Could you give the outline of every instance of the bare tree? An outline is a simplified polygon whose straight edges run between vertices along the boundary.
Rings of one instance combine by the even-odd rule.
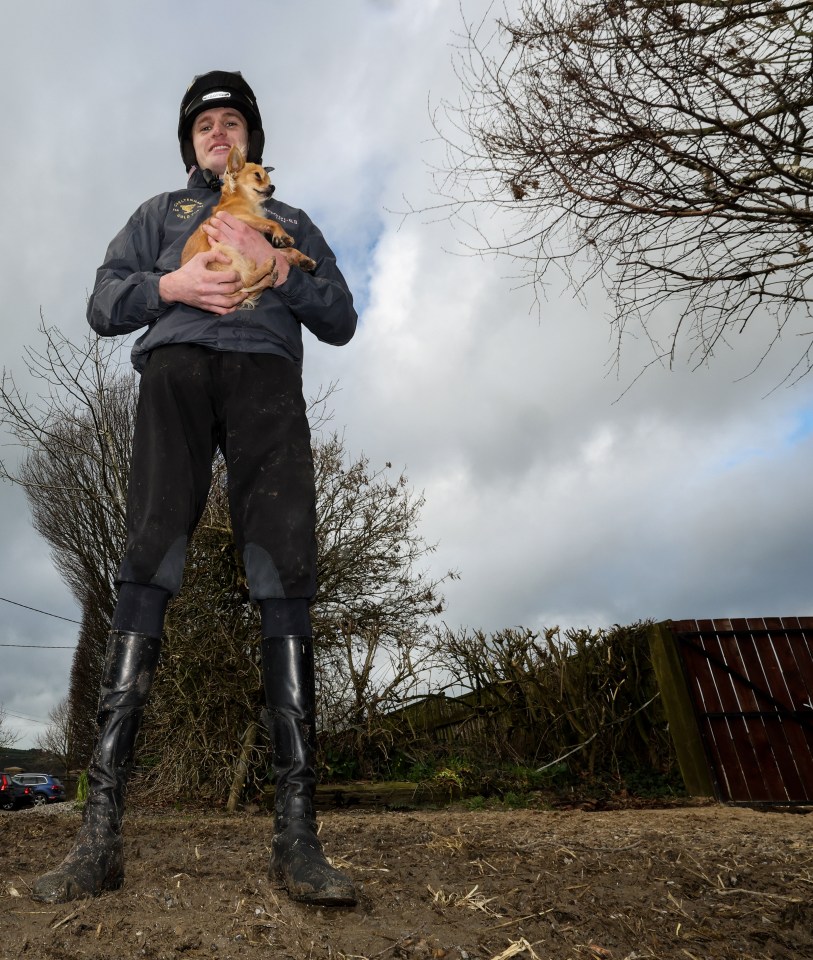
[[[810,369],[813,334],[810,318],[813,259],[813,146],[809,130],[813,100],[813,0],[524,0],[515,16],[500,20],[496,34],[488,36],[487,20],[468,29],[458,65],[464,91],[460,103],[448,105],[439,126],[451,150],[451,181],[443,184],[456,216],[474,215],[484,202],[507,208],[514,217],[503,239],[484,232],[482,246],[524,260],[534,283],[541,285],[551,266],[560,266],[575,288],[600,275],[615,303],[612,317],[618,350],[633,320],[642,324],[653,344],[655,361],[672,360],[684,344],[695,362],[706,362],[730,335],[758,322],[765,354],[782,335],[799,336],[799,358],[789,376],[801,376]],[[667,303],[671,305],[664,330],[655,321]]]
[[[7,713],[3,705],[0,703],[0,748],[6,748],[13,747],[19,740],[21,735],[9,727],[7,723]]]
[[[444,610],[442,583],[457,575],[453,570],[431,577],[423,567],[434,548],[417,531],[424,497],[412,493],[405,473],[393,477],[390,463],[375,473],[364,455],[350,461],[340,436],[334,433],[315,445],[320,587],[313,609],[314,636],[319,649],[320,722],[355,759],[358,773],[368,773],[376,755],[386,755],[389,741],[387,713],[426,687],[428,672],[435,662],[436,641],[430,622]]]
[[[120,370],[116,342],[99,339],[89,333],[82,343],[73,343],[54,328],[41,327],[43,350],[26,349],[26,369],[41,389],[33,402],[19,389],[13,377],[4,370],[0,384],[0,422],[15,437],[25,456],[20,467],[0,459],[0,478],[22,485],[31,507],[34,526],[50,546],[54,563],[82,609],[82,622],[72,668],[69,694],[74,730],[75,762],[86,763],[92,748],[99,686],[106,640],[115,600],[115,578],[125,539],[125,508],[130,449],[137,393],[135,374]]]
[[[37,736],[36,741],[38,748],[58,758],[64,769],[64,774],[68,774],[73,765],[73,735],[69,697],[65,697],[56,704],[49,713],[49,724],[45,731]]]

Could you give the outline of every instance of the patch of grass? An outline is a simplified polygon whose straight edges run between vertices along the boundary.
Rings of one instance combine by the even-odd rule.
[[[529,799],[527,794],[519,794],[509,790],[503,797],[502,800],[503,804],[510,809],[526,809],[529,805]]]
[[[438,770],[431,778],[429,782],[434,787],[439,788],[448,794],[450,798],[462,796],[466,793],[470,777],[470,771],[464,768],[455,769],[450,766]]]
[[[405,779],[411,782],[419,783],[431,779],[434,775],[436,766],[427,762],[419,762],[412,764],[406,772]]]
[[[357,758],[346,752],[327,750],[322,762],[327,778],[337,781],[347,781],[357,779],[359,774]]]
[[[621,778],[625,789],[630,795],[644,799],[656,799],[680,797],[686,797],[685,786],[679,773],[666,774],[650,769],[625,771]]]
[[[78,779],[76,790],[76,798],[77,805],[81,808],[83,808],[87,800],[89,792],[89,784],[87,771],[83,770]]]

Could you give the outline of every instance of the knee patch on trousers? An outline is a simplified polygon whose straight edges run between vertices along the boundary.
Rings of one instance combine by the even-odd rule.
[[[250,599],[255,600],[285,597],[285,591],[281,581],[280,575],[275,563],[269,552],[262,547],[255,543],[248,543],[243,552],[243,560],[250,593]]]
[[[182,534],[174,540],[158,563],[157,568],[152,566],[157,558],[142,555],[152,553],[149,547],[132,555],[126,554],[119,570],[118,581],[149,585],[162,588],[173,596],[177,595],[181,587],[187,551],[188,537]]]

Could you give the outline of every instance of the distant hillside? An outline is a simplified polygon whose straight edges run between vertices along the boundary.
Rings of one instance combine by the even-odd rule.
[[[46,773],[59,777],[63,777],[65,772],[63,766],[60,761],[47,752],[35,748],[24,750],[8,748],[0,748],[0,770],[18,767],[27,772]]]

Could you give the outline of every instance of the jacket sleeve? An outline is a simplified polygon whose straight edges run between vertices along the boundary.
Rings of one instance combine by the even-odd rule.
[[[320,231],[305,214],[300,211],[300,224],[302,229],[296,239],[297,249],[317,262],[316,268],[311,274],[292,267],[285,283],[274,290],[288,307],[296,318],[321,341],[338,346],[347,343],[356,332],[357,314],[353,306],[353,298],[342,274],[337,265],[335,256]]]
[[[87,318],[90,325],[100,336],[112,336],[129,333],[154,321],[167,309],[167,305],[161,301],[158,290],[159,279],[163,272],[156,267],[161,245],[161,219],[157,216],[154,199],[142,205],[109,245],[104,261],[97,271],[94,288],[88,302]]]

